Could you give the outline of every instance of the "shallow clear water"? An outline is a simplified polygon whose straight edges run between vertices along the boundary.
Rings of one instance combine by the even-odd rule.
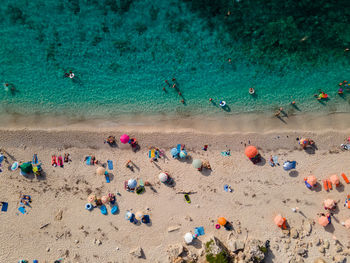
[[[52,0],[16,1],[3,0],[0,9],[0,81],[12,84],[17,91],[0,91],[1,112],[30,114],[53,113],[86,117],[93,116],[112,116],[130,113],[195,115],[202,114],[230,114],[213,105],[207,100],[212,97],[217,104],[219,100],[226,100],[230,113],[270,111],[282,106],[294,109],[288,104],[295,99],[299,108],[296,112],[324,111],[328,112],[349,111],[350,94],[343,97],[337,95],[338,83],[349,76],[349,57],[344,49],[348,43],[345,38],[340,46],[312,46],[313,39],[308,39],[312,48],[290,53],[291,47],[282,43],[276,52],[262,48],[258,38],[250,39],[245,35],[242,39],[225,24],[225,13],[208,18],[211,9],[196,10],[195,2],[160,0],[156,1],[108,0],[102,1],[84,0],[56,1]],[[324,103],[318,102],[313,96],[320,88],[329,94],[330,100]],[[164,80],[170,80],[176,78],[177,86],[182,93],[185,104],[180,103],[181,98],[174,89],[167,86]],[[305,35],[305,30],[296,31],[290,40],[297,47]],[[243,0],[228,7],[234,10],[238,4],[254,5],[253,1]],[[71,70],[76,74],[74,79],[64,78],[64,73]],[[254,85],[256,89],[257,97],[249,96],[248,89]],[[268,32],[258,37],[266,38]],[[268,26],[261,21],[261,28]],[[277,25],[284,32],[283,25]],[[250,26],[242,23],[242,28]]]

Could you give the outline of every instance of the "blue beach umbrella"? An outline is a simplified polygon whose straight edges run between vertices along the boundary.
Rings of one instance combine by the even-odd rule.
[[[170,154],[174,157],[172,158],[176,158],[179,153],[180,152],[176,149],[178,148],[172,148],[170,152],[172,153]]]
[[[296,165],[296,161],[286,161],[285,163],[284,161],[283,168],[285,171],[288,171],[292,169],[295,169]]]
[[[187,157],[188,154],[187,153],[185,150],[181,150],[179,154],[180,158],[184,158]]]

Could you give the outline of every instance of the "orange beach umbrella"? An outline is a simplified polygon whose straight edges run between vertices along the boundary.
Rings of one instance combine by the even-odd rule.
[[[218,219],[218,223],[223,226],[226,225],[227,221],[224,217],[219,217]]]
[[[245,151],[245,155],[249,158],[253,158],[257,156],[258,154],[258,149],[254,146],[250,146],[246,147]]]
[[[332,184],[337,185],[340,183],[339,177],[335,174],[331,176],[330,175],[330,180]]]
[[[324,204],[325,208],[330,209],[332,209],[336,204],[334,200],[330,199],[326,199],[325,201],[324,199]]]
[[[324,227],[328,225],[329,223],[328,218],[326,216],[322,216],[318,219],[318,223],[322,226]]]
[[[285,221],[285,217],[284,219],[280,214],[278,215],[274,218],[274,220],[275,224],[279,227],[281,227]]]
[[[306,178],[307,183],[311,185],[312,186],[314,186],[316,184],[317,180],[317,178],[313,175],[311,175]]]

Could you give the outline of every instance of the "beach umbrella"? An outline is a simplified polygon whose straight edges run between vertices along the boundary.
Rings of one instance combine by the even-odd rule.
[[[32,172],[32,163],[30,162],[26,162],[19,166],[21,170],[21,172],[26,174]]]
[[[274,218],[274,220],[275,224],[280,227],[282,226],[285,220],[280,214],[278,215]]]
[[[96,170],[96,174],[99,175],[104,175],[106,170],[104,167],[98,167]]]
[[[108,196],[103,196],[101,197],[101,201],[103,204],[107,204],[110,200]]]
[[[178,148],[172,148],[170,152],[173,157],[178,155],[179,153],[180,152],[176,149]]]
[[[184,236],[185,241],[188,245],[189,244],[193,241],[193,237],[191,233],[186,233]]]
[[[125,219],[128,220],[130,220],[132,216],[132,213],[129,211],[127,211],[125,215]]]
[[[314,186],[317,182],[317,178],[313,175],[311,175],[306,178],[307,183],[311,185],[312,186]]]
[[[308,139],[303,138],[299,140],[299,144],[302,145],[307,145],[309,141]]]
[[[93,203],[96,199],[96,195],[94,194],[90,194],[92,195],[89,195],[88,199],[87,199],[89,203]]]
[[[339,177],[338,176],[334,174],[335,175],[330,176],[330,180],[332,184],[337,185],[340,183]]]
[[[344,222],[344,226],[348,229],[350,228],[350,219],[348,219]]]
[[[293,169],[295,169],[296,163],[296,161],[286,161],[285,163],[284,161],[283,168],[283,169],[287,171]]]
[[[321,216],[318,220],[318,222],[320,225],[325,227],[326,226],[329,224],[328,218],[325,216]]]
[[[246,147],[245,151],[245,155],[249,158],[253,158],[257,156],[258,154],[258,149],[254,146],[250,146]]]
[[[13,171],[17,170],[17,169],[19,165],[19,163],[18,162],[14,162],[11,167],[12,172]]]
[[[192,166],[197,169],[200,169],[202,166],[202,161],[198,159],[194,159],[192,163]]]
[[[325,208],[330,209],[332,209],[336,204],[334,200],[330,199],[326,199],[325,201],[324,199],[324,204]]]
[[[218,219],[218,223],[223,226],[226,225],[227,221],[224,217],[219,217]]]
[[[136,188],[137,184],[137,181],[134,179],[129,179],[128,182],[128,186],[131,190],[132,189]]]
[[[141,211],[139,211],[135,213],[135,217],[137,220],[141,220],[144,215],[143,214]]]
[[[123,134],[120,138],[121,143],[125,144],[128,143],[130,138],[129,137],[127,134]]]
[[[163,183],[167,182],[168,178],[168,175],[167,174],[162,172],[162,173],[159,174],[159,180]]]
[[[180,158],[184,158],[187,157],[188,154],[187,153],[185,150],[182,150],[182,152],[181,150],[179,154]]]

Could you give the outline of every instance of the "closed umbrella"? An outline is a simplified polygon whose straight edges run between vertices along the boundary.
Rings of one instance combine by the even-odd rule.
[[[128,182],[128,186],[131,190],[132,189],[136,188],[137,184],[137,181],[134,179],[129,179]]]
[[[87,199],[89,203],[93,203],[96,199],[96,195],[92,194],[90,195],[89,195],[88,199]]]
[[[245,151],[245,155],[249,158],[251,159],[252,158],[256,157],[258,154],[258,149],[254,146],[249,146],[247,147],[246,147]]]
[[[186,233],[184,237],[185,242],[188,244],[189,244],[193,241],[193,237],[191,233]]]
[[[128,143],[130,138],[129,137],[127,134],[123,134],[120,138],[121,143],[125,144]]]
[[[200,169],[202,166],[202,161],[198,159],[194,159],[192,163],[193,167],[197,169]]]
[[[348,229],[350,228],[350,219],[348,219],[344,222],[344,226]]]
[[[159,174],[159,180],[163,183],[167,182],[168,178],[168,175],[167,174],[162,172],[162,173]]]
[[[285,163],[284,161],[283,168],[283,169],[287,171],[293,169],[295,169],[296,165],[296,161],[286,161]]]
[[[135,213],[135,217],[137,220],[141,220],[144,215],[143,214],[141,211],[139,211]]]
[[[101,201],[103,204],[107,204],[110,200],[108,196],[103,196],[101,197]]]
[[[106,170],[104,167],[98,167],[96,170],[96,174],[99,175],[104,175]]]
[[[172,148],[170,152],[173,157],[176,157],[179,153],[180,152],[176,149],[178,148]]]
[[[339,185],[340,181],[338,176],[335,174],[331,176],[330,175],[330,180],[332,184],[337,185]]]
[[[307,183],[311,185],[312,186],[316,185],[317,181],[317,178],[313,175],[311,175],[306,178]]]
[[[180,151],[180,155],[179,153],[180,158],[186,158],[187,156],[187,152],[184,150]]]
[[[325,227],[326,226],[329,224],[328,218],[325,216],[321,216],[318,220],[318,222],[320,225]]]
[[[324,207],[328,209],[330,209],[334,208],[334,207],[336,204],[334,200],[330,199],[326,199],[325,201],[324,199]]]

